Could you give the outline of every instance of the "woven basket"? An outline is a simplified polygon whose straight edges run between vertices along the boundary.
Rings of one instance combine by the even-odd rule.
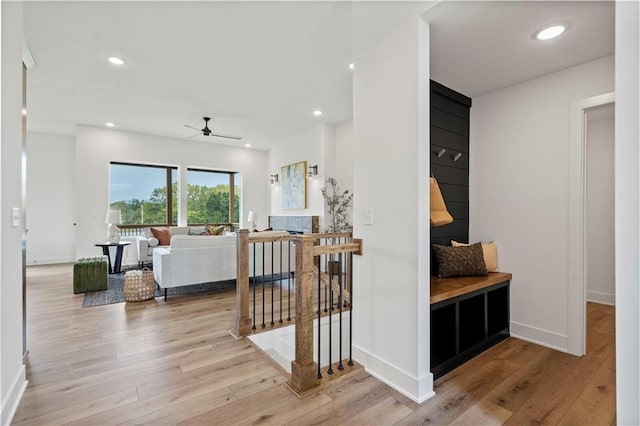
[[[155,283],[153,273],[149,268],[145,268],[140,271],[130,271],[126,272],[125,277],[124,291],[125,301],[142,301],[154,298],[155,296]]]

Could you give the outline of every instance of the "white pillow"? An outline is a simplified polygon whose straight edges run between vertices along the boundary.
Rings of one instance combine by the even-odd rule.
[[[498,272],[497,255],[497,246],[494,241],[489,243],[481,243],[483,252],[483,255],[487,271],[488,272]],[[469,244],[462,243],[452,240],[451,242],[452,246],[468,246]]]
[[[152,237],[148,239],[148,246],[150,247],[154,247],[158,246],[159,242],[158,238]]]

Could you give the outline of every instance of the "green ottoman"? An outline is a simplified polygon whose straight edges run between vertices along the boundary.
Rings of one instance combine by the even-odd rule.
[[[108,260],[107,256],[102,256],[98,257],[80,258],[74,265],[74,276],[73,280],[74,294],[107,289],[108,277]]]

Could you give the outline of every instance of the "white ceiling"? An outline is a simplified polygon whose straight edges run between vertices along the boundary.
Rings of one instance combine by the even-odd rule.
[[[199,136],[195,139],[234,145],[248,141],[254,148],[267,149],[276,141],[321,122],[338,123],[352,118],[352,74],[346,67],[352,59],[351,43],[352,35],[351,3],[342,2],[24,2],[25,39],[38,65],[28,71],[28,126],[30,130],[74,135],[76,124],[103,126],[105,121],[115,122],[118,129],[185,139],[195,133],[183,124],[201,127],[203,115],[213,116],[212,128],[215,132],[242,135],[243,142]],[[534,2],[441,2],[428,13],[432,33],[431,78],[472,97],[613,53],[614,2]],[[533,32],[546,24],[560,21],[570,24],[569,31],[556,40],[541,42],[533,40]],[[128,62],[122,67],[113,67],[105,59],[114,54]],[[326,112],[320,119],[311,114],[317,107]]]
[[[605,56],[614,54],[614,1],[576,1],[532,1],[458,2],[442,2],[426,15],[430,24],[431,50],[431,78],[468,96],[474,97]],[[568,28],[566,32],[554,40],[538,41],[534,36],[538,30],[555,23],[565,24]]]

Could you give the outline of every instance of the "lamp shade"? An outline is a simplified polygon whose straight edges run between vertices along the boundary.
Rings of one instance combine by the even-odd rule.
[[[257,215],[255,211],[249,211],[247,219],[248,222],[255,222],[257,219]]]
[[[121,224],[122,222],[122,218],[121,211],[119,210],[109,209],[107,212],[105,220],[105,224]]]

